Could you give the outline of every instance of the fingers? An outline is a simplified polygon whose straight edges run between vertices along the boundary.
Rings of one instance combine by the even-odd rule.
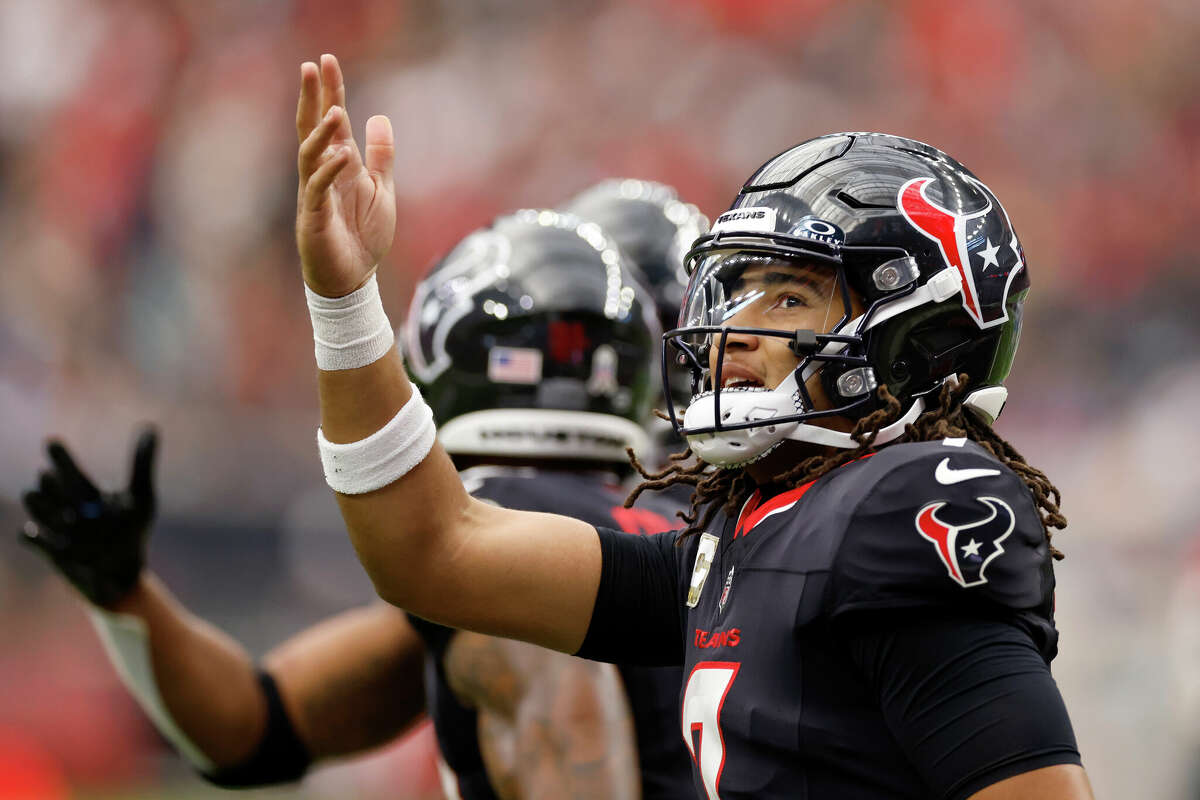
[[[138,505],[151,505],[154,501],[153,476],[153,468],[158,442],[158,437],[156,429],[148,426],[140,435],[135,449],[130,482],[130,493]]]
[[[26,511],[33,521],[43,529],[52,529],[62,525],[62,506],[55,500],[47,496],[40,491],[33,491],[23,493],[21,500]]]
[[[329,110],[316,128],[300,146],[298,158],[298,169],[302,185],[310,181],[314,173],[320,165],[323,156],[328,157],[327,150],[340,123],[344,117],[344,110],[335,106]]]
[[[321,113],[325,113],[334,106],[345,108],[345,88],[343,75],[340,66],[336,57],[330,54],[323,54],[320,58]]]
[[[18,532],[19,540],[25,544],[35,547],[52,557],[60,552],[63,548],[64,543],[58,535],[30,520],[25,522]]]
[[[342,111],[342,118],[334,133],[333,142],[349,145],[357,154],[357,146],[355,142],[349,116],[346,110],[346,93],[343,75],[338,61],[333,55],[324,54],[321,58],[322,113],[326,113],[330,108],[339,107]]]
[[[304,62],[301,66],[301,89],[297,107],[296,128],[301,147],[299,162],[302,191],[304,182],[320,165],[320,155],[331,143],[348,146],[357,158],[358,152],[349,118],[345,110],[345,85],[340,66],[336,58],[329,54],[323,54],[319,64]]]
[[[314,172],[305,185],[303,201],[305,211],[316,211],[322,209],[328,198],[328,189],[342,172],[354,159],[354,153],[347,147],[341,147],[331,156]]]
[[[390,191],[393,185],[394,137],[390,121],[387,116],[377,115],[367,120],[365,142],[366,143],[365,165],[369,173],[376,182]]]
[[[99,499],[99,491],[76,465],[73,459],[61,442],[54,440],[47,445],[48,455],[55,468],[57,478],[64,495],[69,498],[86,501]]]
[[[39,473],[39,480],[37,490],[41,497],[59,507],[65,506],[69,504],[59,483],[53,473],[44,471]]]
[[[301,82],[299,98],[297,106],[296,124],[298,139],[301,143],[309,136],[320,121],[322,112],[319,99],[321,85],[319,69],[314,62],[303,62],[301,66]]]

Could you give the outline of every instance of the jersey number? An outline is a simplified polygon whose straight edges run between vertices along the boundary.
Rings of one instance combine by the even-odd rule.
[[[738,662],[700,662],[694,667],[686,685],[682,705],[682,736],[699,770],[708,800],[719,800],[718,787],[725,760],[725,749],[720,724],[720,715],[723,705],[740,667]]]

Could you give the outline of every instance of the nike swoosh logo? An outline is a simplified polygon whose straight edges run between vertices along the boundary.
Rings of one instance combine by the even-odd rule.
[[[994,469],[974,468],[954,469],[949,466],[949,458],[944,458],[937,466],[935,472],[935,478],[941,485],[950,485],[974,479],[999,475],[1001,471]]]

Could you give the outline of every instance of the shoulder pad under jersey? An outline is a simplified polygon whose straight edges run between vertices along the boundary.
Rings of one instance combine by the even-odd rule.
[[[832,565],[827,598],[831,615],[858,609],[939,605],[1022,609],[1049,608],[1054,582],[1047,538],[1031,491],[1017,475],[979,445],[961,438],[888,446],[843,477],[857,480],[855,491],[847,492],[846,527]]]

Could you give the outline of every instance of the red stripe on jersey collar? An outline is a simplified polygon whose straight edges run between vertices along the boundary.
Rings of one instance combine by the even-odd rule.
[[[746,502],[739,515],[733,538],[747,534],[764,519],[774,513],[786,510],[799,501],[804,494],[815,484],[816,480],[774,496],[760,505],[761,499],[761,492],[757,489]],[[869,453],[853,461],[865,460],[875,453]]]
[[[746,534],[771,513],[784,510],[797,502],[815,482],[814,481],[775,496],[761,505],[758,504],[761,498],[760,493],[757,489],[743,508],[735,528],[734,538]]]

